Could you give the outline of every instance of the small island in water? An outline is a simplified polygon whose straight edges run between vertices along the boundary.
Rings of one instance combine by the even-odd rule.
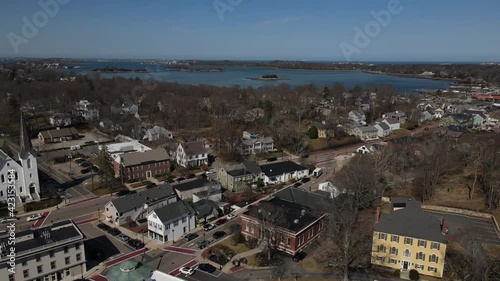
[[[274,74],[269,74],[271,75],[262,75],[261,77],[255,78],[247,78],[251,80],[268,81],[287,80],[290,80],[287,78],[279,78],[278,75]]]

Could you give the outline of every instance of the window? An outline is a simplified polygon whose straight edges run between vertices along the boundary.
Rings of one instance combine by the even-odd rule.
[[[155,214],[153,214],[153,218],[156,219],[157,219],[157,215]]]
[[[416,256],[416,259],[419,260],[424,260],[425,258],[425,254],[422,252],[418,252]]]
[[[81,259],[81,254],[79,253],[77,254],[76,255],[76,261],[80,261]]]
[[[68,253],[68,246],[65,246],[64,249],[64,253]]]
[[[435,272],[438,270],[434,267],[428,267],[428,271],[431,272]]]
[[[1,176],[1,182],[4,183],[5,183],[5,176],[3,173]]]
[[[80,249],[80,244],[78,243],[75,244],[75,249],[78,250]]]
[[[15,281],[14,276],[14,274],[10,274],[12,275],[9,275],[9,281]]]
[[[70,257],[65,257],[65,264],[68,265],[70,264]]]
[[[415,268],[418,269],[424,269],[424,266],[420,264],[415,264]]]
[[[186,217],[183,217],[182,219],[182,223],[185,223],[187,221]]]
[[[398,262],[396,260],[391,258],[389,261],[391,264],[395,264]]]
[[[37,273],[40,274],[43,272],[43,267],[44,266],[40,265],[38,266],[37,267]]]
[[[23,274],[24,278],[28,278],[29,276],[29,270],[27,269],[25,270],[23,270]]]
[[[55,251],[51,250],[49,252],[49,257],[53,258],[54,256],[54,252]]]
[[[438,263],[438,257],[434,254],[433,254],[429,256],[429,262],[433,262]]]
[[[287,238],[287,245],[290,246],[291,244],[291,239],[289,238]]]
[[[28,158],[27,161],[27,165],[28,169],[31,169],[32,167],[32,163],[30,158]]]
[[[379,233],[379,239],[382,240],[387,240],[387,234],[385,233]]]
[[[404,242],[405,245],[412,245],[413,243],[413,239],[411,238],[405,237]]]
[[[177,224],[179,223],[178,220],[175,220],[174,223],[174,227],[179,225]]]
[[[431,245],[431,249],[434,249],[439,250],[440,248],[440,244],[435,242],[432,242]]]
[[[411,257],[411,252],[407,249],[405,249],[404,254],[403,253],[404,257]]]
[[[27,264],[27,260],[26,259],[22,260],[22,264],[21,262],[22,266],[26,266]]]
[[[41,258],[40,254],[37,254],[36,257],[36,262],[40,262]]]
[[[383,253],[387,252],[386,251],[386,247],[383,245],[378,245],[378,252]]]
[[[391,238],[391,242],[399,242],[399,236],[395,235],[392,235]]]
[[[426,247],[427,242],[424,240],[418,240],[418,246],[421,247]]]
[[[385,260],[385,258],[383,257],[379,257],[381,256],[377,257],[377,261],[382,262],[386,261]]]
[[[57,262],[53,261],[51,263],[51,269],[55,269],[56,267],[56,263]]]
[[[391,247],[390,253],[393,255],[397,255],[398,251],[399,250],[395,247]]]

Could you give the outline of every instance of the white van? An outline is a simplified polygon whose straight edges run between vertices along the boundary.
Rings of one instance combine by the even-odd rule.
[[[321,168],[316,168],[313,172],[312,174],[314,178],[315,176],[316,178],[322,175],[323,173],[323,169]]]
[[[70,147],[70,150],[77,150],[81,149],[81,146],[79,145],[74,145]]]

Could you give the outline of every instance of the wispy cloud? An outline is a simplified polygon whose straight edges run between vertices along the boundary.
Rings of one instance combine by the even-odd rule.
[[[303,19],[306,16],[287,16],[287,17],[276,19],[268,20],[259,25],[260,26],[265,26],[275,24],[286,24]]]

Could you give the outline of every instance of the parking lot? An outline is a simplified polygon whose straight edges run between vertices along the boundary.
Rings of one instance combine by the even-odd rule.
[[[80,132],[80,136],[84,137],[77,140],[70,140],[62,142],[52,143],[45,143],[41,140],[37,138],[38,139],[32,139],[33,146],[37,151],[42,152],[50,150],[59,149],[68,149],[72,146],[79,145],[83,147],[87,142],[96,141],[99,143],[104,142],[112,141],[113,139],[107,136],[100,134],[92,132]]]

